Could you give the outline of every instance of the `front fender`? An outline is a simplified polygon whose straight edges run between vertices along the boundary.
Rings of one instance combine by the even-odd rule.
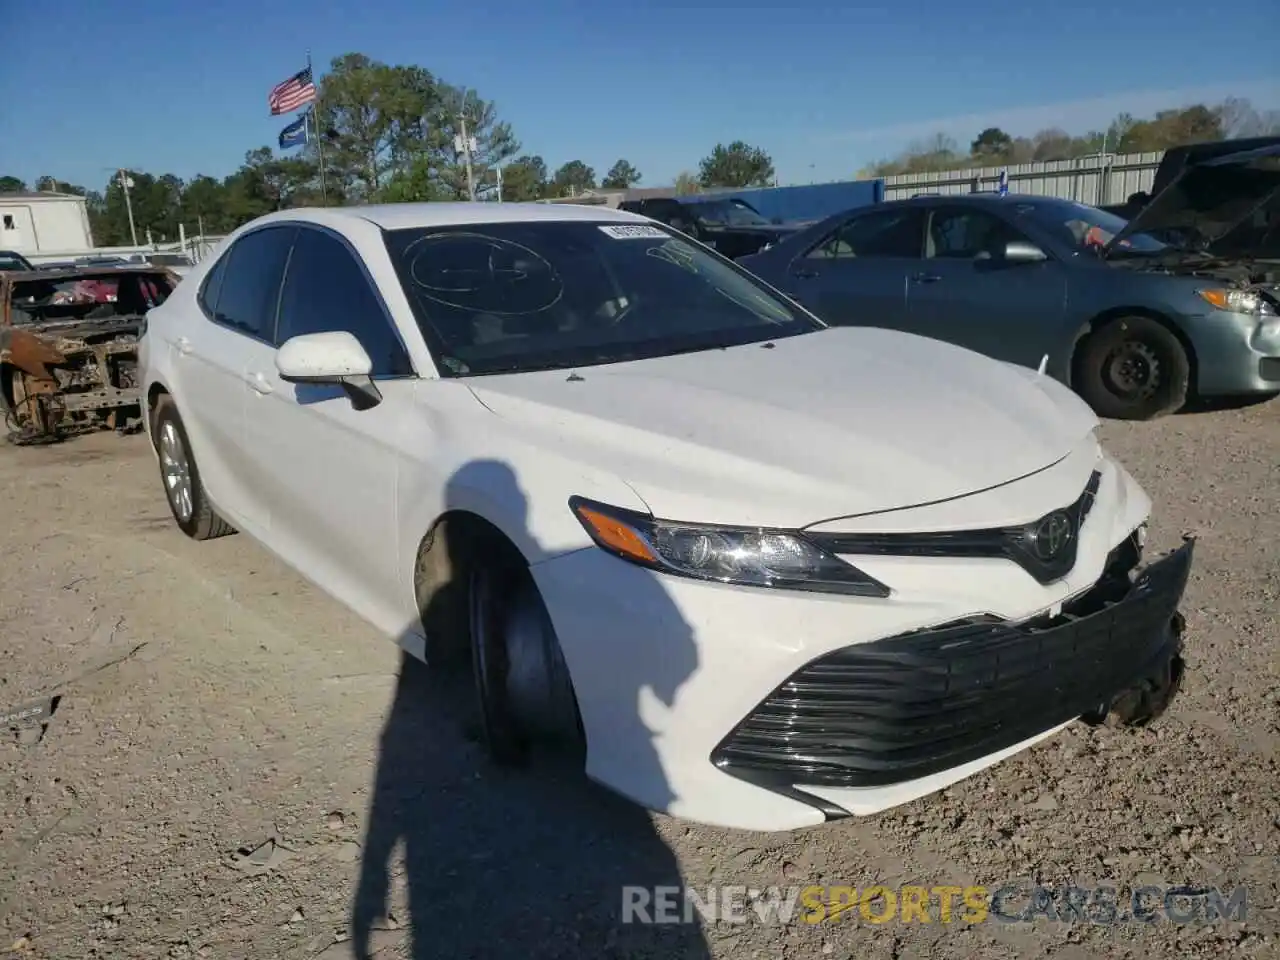
[[[412,602],[412,574],[421,542],[442,516],[452,511],[464,511],[481,517],[505,534],[531,566],[594,545],[568,506],[569,497],[578,495],[642,512],[649,509],[634,490],[617,475],[591,467],[565,449],[539,442],[539,435],[523,434],[483,405],[467,387],[457,381],[439,380],[420,383],[419,405],[423,413],[405,447],[414,453],[403,457],[397,468],[398,563]]]

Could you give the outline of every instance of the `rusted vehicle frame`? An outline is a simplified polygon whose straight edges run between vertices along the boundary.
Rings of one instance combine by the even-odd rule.
[[[139,265],[114,268],[82,268],[39,272],[38,277],[29,272],[0,272],[0,401],[11,442],[24,444],[56,442],[72,435],[105,428],[126,431],[140,424],[141,392],[136,377],[138,339],[145,323],[145,313],[15,324],[13,297],[15,286],[22,283],[117,279],[118,289],[124,289],[124,276],[165,279],[171,292],[181,278],[174,271],[159,267]]]

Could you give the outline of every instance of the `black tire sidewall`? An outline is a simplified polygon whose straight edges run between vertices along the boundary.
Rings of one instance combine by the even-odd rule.
[[[1190,363],[1185,349],[1175,334],[1159,321],[1148,317],[1132,316],[1117,319],[1086,337],[1081,344],[1076,373],[1076,389],[1100,417],[1125,420],[1150,420],[1176,411],[1184,405],[1189,391]],[[1155,355],[1160,371],[1160,381],[1156,393],[1151,397],[1136,401],[1128,400],[1117,395],[1108,388],[1103,367],[1110,353],[1122,343],[1131,340],[1140,341],[1149,347]]]
[[[175,522],[186,535],[193,538],[198,537],[200,520],[203,510],[203,490],[198,469],[183,422],[171,401],[162,400],[158,406],[155,414],[153,430],[154,443],[158,454],[159,450],[161,427],[167,422],[173,423],[186,455],[191,483],[192,509],[190,518],[185,521],[180,518],[166,487],[164,491],[165,498]],[[164,486],[163,466],[160,465],[162,484]]]
[[[502,599],[509,594],[510,572],[498,566],[472,562],[468,574],[468,604],[471,657],[477,709],[486,747],[492,760],[501,765],[520,765],[528,759],[529,743],[518,732],[506,705],[502,684],[492,686],[497,677],[485,673],[505,673],[505,651],[501,649],[500,632],[506,611],[501,608]],[[480,618],[485,621],[484,629],[477,629]]]

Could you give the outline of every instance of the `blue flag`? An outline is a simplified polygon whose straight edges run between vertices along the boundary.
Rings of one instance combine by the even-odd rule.
[[[280,150],[291,149],[303,145],[308,142],[308,117],[304,115],[281,130],[278,140]]]

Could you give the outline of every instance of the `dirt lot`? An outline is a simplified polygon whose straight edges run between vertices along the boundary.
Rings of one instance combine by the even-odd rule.
[[[8,735],[0,746],[0,947],[27,957],[339,958],[353,956],[358,942],[379,957],[1059,957],[1280,957],[1280,402],[1141,425],[1106,424],[1105,439],[1157,502],[1152,551],[1169,549],[1185,531],[1202,537],[1187,604],[1190,675],[1170,714],[1151,730],[1120,732],[1073,727],[1047,743],[953,789],[882,816],[778,836],[712,830],[642,813],[565,773],[499,774],[485,767],[451,692],[415,669],[402,676],[398,650],[241,536],[196,545],[172,527],[144,439],[97,435],[52,448],[0,449],[6,525],[0,536],[0,709],[56,692],[62,698],[42,741]],[[807,885],[1115,884],[1125,905],[1130,887],[1167,882],[1249,889],[1247,922],[1059,923],[868,923],[855,914],[835,924],[618,925],[623,886],[678,883]]]

